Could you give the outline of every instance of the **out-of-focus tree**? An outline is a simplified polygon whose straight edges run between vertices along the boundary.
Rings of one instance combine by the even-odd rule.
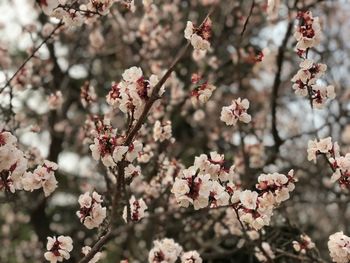
[[[10,263],[33,262],[149,262],[153,263],[250,262],[350,262],[349,211],[350,168],[349,75],[349,53],[350,3],[340,0],[142,0],[9,0],[0,3],[0,69],[0,262]]]

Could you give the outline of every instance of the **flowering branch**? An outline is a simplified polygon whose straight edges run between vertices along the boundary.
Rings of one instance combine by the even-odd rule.
[[[190,46],[189,41],[178,53],[168,69],[163,76],[159,81],[154,87],[150,96],[146,103],[140,116],[133,127],[132,127],[126,136],[123,146],[129,147],[132,142],[145,121],[149,112],[151,109],[155,101],[159,99],[159,92],[162,87],[170,76],[174,70],[177,64],[186,53]],[[112,223],[117,217],[117,211],[120,200],[122,189],[124,190],[125,199],[127,196],[125,189],[125,177],[124,173],[127,162],[123,159],[117,166],[117,184],[115,190],[112,204],[111,221]],[[100,239],[91,250],[79,263],[85,263],[90,261],[94,256],[110,239],[110,229],[108,232],[109,234]],[[215,9],[213,7],[203,21],[203,24]],[[131,218],[130,217],[130,209],[127,204],[127,219]]]

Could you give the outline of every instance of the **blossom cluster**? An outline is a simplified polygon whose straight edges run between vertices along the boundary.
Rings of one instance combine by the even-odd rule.
[[[94,144],[90,145],[92,155],[95,160],[101,160],[103,164],[107,167],[113,167],[125,157],[127,161],[131,162],[137,158],[139,154],[142,150],[142,143],[136,140],[128,146],[123,145],[125,138],[122,136],[117,134],[117,129],[113,129],[110,124],[110,120],[106,119],[102,122],[97,121],[97,125],[96,128],[93,132],[94,140]]]
[[[269,225],[274,208],[290,197],[289,193],[294,190],[296,180],[292,169],[287,175],[277,173],[267,174],[261,174],[258,178],[258,182],[256,186],[257,191],[246,190],[242,191],[237,180],[238,179],[233,166],[229,169],[225,168],[224,161],[224,156],[212,151],[209,157],[204,154],[195,158],[194,165],[181,171],[178,177],[176,178],[171,191],[175,196],[176,200],[182,207],[188,207],[191,203],[196,210],[207,207],[217,207],[230,205],[236,210],[240,220],[255,230],[261,229],[264,225]]]
[[[322,35],[319,19],[318,17],[313,17],[312,12],[310,11],[300,11],[298,14],[297,18],[299,19],[299,23],[294,34],[295,39],[296,38],[297,42],[297,46],[296,46],[299,53],[303,54],[306,50],[315,46],[319,44],[321,39],[321,33]]]
[[[70,252],[72,251],[73,247],[73,242],[70,236],[60,236],[58,237],[49,237],[47,238],[48,242],[46,247],[48,251],[44,254],[45,259],[49,261],[51,263],[62,262],[65,258],[66,260],[70,258]]]
[[[43,189],[45,196],[49,196],[57,187],[58,182],[57,181],[55,177],[54,171],[58,169],[58,165],[56,163],[52,162],[46,160],[42,166],[38,166],[33,172],[27,172],[23,175],[23,179],[22,181],[24,190],[28,191],[32,191],[38,189],[43,188]]]
[[[140,166],[134,166],[133,164],[129,164],[128,166],[124,168],[124,172],[125,178],[130,179],[134,178],[135,177],[141,176],[141,170]]]
[[[256,230],[258,230],[265,226],[270,224],[270,220],[273,214],[273,209],[280,204],[280,203],[290,198],[289,193],[294,190],[295,186],[294,184],[296,180],[294,177],[294,173],[292,169],[287,175],[277,173],[260,175],[256,187],[259,192],[250,190],[236,191],[231,198],[231,202],[234,204],[241,221]]]
[[[134,119],[139,119],[145,104],[151,96],[154,87],[158,84],[159,80],[156,75],[151,75],[148,81],[144,76],[141,68],[134,66],[124,71],[122,75],[123,80],[117,84],[116,82],[112,83],[110,92],[107,94],[106,99],[107,103],[114,108],[119,108],[123,113],[128,114]],[[164,92],[164,87],[162,87],[156,96],[161,96]]]
[[[83,107],[86,108],[91,104],[97,100],[97,95],[96,95],[94,87],[88,82],[85,82],[81,88],[80,96],[80,100]]]
[[[172,239],[166,238],[159,240],[155,240],[153,248],[149,251],[148,262],[151,263],[162,263],[160,262],[175,263],[180,257],[181,263],[202,263],[202,259],[197,251],[193,251],[183,252],[183,248]]]
[[[23,189],[22,183],[23,175],[27,168],[27,161],[25,157],[23,152],[17,148],[16,144],[17,140],[10,132],[2,131],[0,134],[0,190],[5,190],[5,191],[14,193],[17,190]]]
[[[323,139],[317,140],[309,141],[307,150],[308,156],[308,160],[316,162],[318,155],[323,155],[325,156],[333,171],[331,178],[332,183],[338,182],[341,188],[350,189],[350,153],[348,153],[344,156],[341,155],[339,146],[337,142],[333,143],[331,137],[328,137]]]
[[[162,142],[166,140],[168,140],[172,138],[172,130],[171,121],[167,121],[163,123],[157,120],[154,125],[153,132],[153,137],[155,141],[159,141]]]
[[[299,253],[305,254],[308,250],[315,248],[315,244],[308,235],[303,234],[301,235],[300,236],[300,240],[298,241],[294,241],[292,242],[294,250]]]
[[[26,171],[28,168],[28,161],[23,152],[19,150],[16,144],[18,139],[9,132],[3,130],[0,134],[0,190],[4,189],[5,191],[13,193],[17,190],[33,191],[42,188],[46,197],[50,195],[57,187],[57,181],[54,172],[58,169],[58,165],[56,163],[45,160],[43,164],[38,166],[32,171]]]
[[[191,80],[192,84],[196,84],[195,88],[191,91],[191,100],[192,104],[196,107],[200,105],[202,105],[206,103],[212,95],[213,91],[217,90],[216,89],[215,85],[210,84],[206,81],[201,81],[201,77],[197,74],[193,74]]]
[[[216,152],[211,152],[209,158],[207,155],[203,154],[195,159],[194,165],[181,171],[180,175],[176,178],[173,186],[171,192],[174,193],[176,199],[179,204],[184,207],[188,207],[191,203],[195,210],[209,206],[212,207],[224,206],[229,204],[230,194],[237,186],[233,182],[237,176],[234,170],[234,165],[228,170],[224,165],[224,156],[219,154]]]
[[[332,257],[333,262],[342,263],[346,263],[350,261],[350,237],[347,236],[342,233],[344,232],[339,232],[332,234],[329,238],[328,244],[328,248],[330,253],[331,259]]]
[[[234,205],[240,219],[243,222],[252,228],[258,230],[265,226],[270,224],[271,217],[272,217],[274,208],[278,206],[281,202],[286,201],[290,197],[289,193],[294,190],[296,180],[292,169],[287,175],[277,173],[269,174],[261,174],[258,179],[258,184],[256,185],[257,191],[246,190],[242,191],[237,191],[232,195],[231,201]]]
[[[220,120],[226,123],[226,125],[236,125],[236,124],[238,120],[245,123],[249,123],[251,121],[251,117],[247,112],[250,103],[247,99],[243,99],[239,98],[237,99],[232,101],[232,104],[228,106],[223,107],[221,113]]]
[[[314,108],[322,108],[327,100],[328,99],[334,99],[335,95],[334,86],[330,85],[326,86],[318,81],[320,77],[324,74],[327,68],[325,64],[313,62],[315,61],[307,58],[308,52],[309,49],[319,44],[320,40],[321,31],[318,17],[313,17],[311,11],[299,12],[298,17],[300,22],[294,35],[297,41],[297,49],[299,56],[304,60],[299,64],[300,68],[296,74],[292,77],[293,89],[297,95],[304,96],[308,96]]]
[[[206,18],[205,20],[199,27],[195,27],[193,23],[190,21],[188,21],[185,29],[184,34],[185,38],[188,39],[195,50],[201,50],[205,51],[209,50],[210,46],[210,44],[209,40],[211,36],[212,32],[212,22],[210,18]]]
[[[67,4],[67,0],[45,0],[43,1],[39,1],[39,4],[43,12],[47,15],[62,20],[66,26],[80,26],[88,21],[94,19],[98,15],[107,15],[111,6],[117,1],[113,0],[92,0],[85,4],[74,4],[76,5]]]
[[[133,195],[130,199],[129,203],[130,207],[130,220],[133,221],[138,221],[145,217],[145,210],[147,210],[147,206],[143,199],[136,199]],[[123,212],[123,218],[126,223],[128,220],[128,210],[127,206],[125,206]]]
[[[91,195],[89,192],[87,192],[83,194],[79,197],[78,201],[80,205],[80,210],[76,212],[77,215],[82,223],[89,229],[95,228],[102,224],[102,223],[106,217],[106,208],[101,206],[102,200],[101,195],[94,191]]]
[[[306,59],[300,63],[300,68],[298,72],[293,76],[292,80],[293,84],[293,88],[296,94],[302,96],[308,96],[309,94],[312,104],[316,108],[322,108],[325,103],[327,99],[331,99],[335,98],[334,86],[331,85],[325,86],[322,84],[317,83],[317,81],[325,72],[327,68],[326,64],[316,63],[311,59]]]

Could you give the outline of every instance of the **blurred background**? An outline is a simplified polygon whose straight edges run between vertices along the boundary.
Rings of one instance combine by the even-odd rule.
[[[331,170],[325,161],[319,160],[317,165],[306,159],[308,140],[330,136],[339,143],[343,154],[350,151],[350,92],[349,88],[350,42],[350,2],[345,0],[281,0],[276,13],[267,14],[267,1],[211,0],[154,0],[152,6],[146,9],[140,1],[135,1],[136,10],[131,12],[126,4],[115,3],[108,14],[88,21],[80,26],[59,30],[47,41],[27,64],[16,81],[0,95],[1,125],[13,129],[18,137],[20,146],[33,160],[33,166],[44,157],[59,164],[57,176],[59,187],[50,198],[46,199],[41,191],[21,192],[9,196],[0,191],[0,263],[42,262],[47,236],[63,234],[72,236],[75,249],[69,262],[76,262],[81,258],[80,247],[93,243],[100,232],[84,229],[75,213],[79,209],[77,197],[86,191],[94,189],[101,193],[107,193],[111,177],[101,164],[93,160],[88,146],[92,141],[89,133],[92,116],[106,116],[111,118],[114,127],[124,130],[127,122],[123,113],[110,109],[105,100],[113,81],[120,82],[123,71],[132,66],[141,67],[145,76],[160,75],[170,65],[179,49],[187,43],[182,33],[188,20],[198,25],[207,14],[212,5],[217,5],[211,17],[213,24],[212,48],[207,53],[188,51],[166,84],[166,91],[162,99],[153,109],[139,137],[154,152],[149,164],[140,164],[147,187],[138,182],[130,186],[130,191],[144,198],[149,207],[149,212],[164,211],[176,205],[170,192],[172,182],[163,181],[165,174],[172,173],[178,168],[192,166],[195,156],[213,151],[224,154],[228,165],[235,164],[244,187],[253,188],[259,175],[268,172],[286,172],[293,168],[299,181],[290,199],[277,210],[273,218],[273,227],[267,227],[261,236],[274,248],[293,253],[292,242],[302,233],[307,233],[317,245],[319,252],[326,262],[330,262],[327,246],[328,235],[337,231],[350,232],[349,194],[330,182]],[[220,223],[227,224],[226,211],[194,211],[190,208],[143,221],[134,227],[120,232],[119,236],[107,245],[102,262],[117,262],[128,257],[130,262],[147,262],[147,256],[153,240],[163,237],[173,238],[186,249],[198,249],[205,262],[255,262],[254,247],[239,244],[241,236],[228,230],[223,234],[214,226]],[[44,15],[35,0],[0,0],[0,87],[4,84],[22,63],[56,26],[59,21]],[[299,10],[311,10],[314,16],[320,17],[323,34],[321,44],[309,52],[309,57],[326,64],[328,69],[322,81],[335,86],[337,97],[320,110],[312,110],[307,99],[293,94],[291,79],[298,69],[300,60],[295,51],[294,27],[297,23],[296,16]],[[237,97],[248,98],[251,103],[248,111],[253,120],[249,125],[228,128],[220,119],[220,110]],[[193,87],[190,76],[196,72],[206,80],[217,87],[211,99],[203,106],[195,107],[191,104],[190,95]],[[151,133],[155,120],[171,120],[174,142],[154,143]],[[63,105],[53,111],[49,106],[49,95],[58,91],[63,93]],[[274,262],[300,262],[295,259],[281,255]],[[83,92],[88,92],[93,99],[85,104]],[[108,206],[109,199],[106,195],[105,201]],[[246,29],[241,33],[248,18]]]

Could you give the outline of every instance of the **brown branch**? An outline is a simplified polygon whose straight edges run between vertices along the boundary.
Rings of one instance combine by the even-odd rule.
[[[249,13],[246,20],[245,21],[244,26],[243,24],[243,28],[240,34],[240,38],[242,39],[247,28],[247,26],[249,22],[251,15],[252,17],[253,10],[255,6],[255,0],[253,0],[251,5]]]
[[[121,161],[118,166],[117,173],[117,181],[116,186],[113,197],[112,204],[111,219],[111,223],[112,223],[116,220],[117,210],[121,195],[122,185],[122,177],[124,177],[124,175],[125,161]]]
[[[179,52],[175,59],[168,70],[166,72],[160,80],[155,86],[150,97],[146,103],[142,112],[139,118],[136,123],[133,127],[130,132],[127,136],[124,143],[125,146],[129,146],[130,144],[133,140],[140,128],[141,128],[147,117],[148,113],[153,105],[155,101],[159,99],[159,94],[158,96],[159,91],[174,70],[175,67],[179,61],[184,55],[188,49],[191,43],[187,43]]]
[[[285,35],[280,46],[279,46],[276,63],[277,65],[277,72],[276,72],[272,89],[270,102],[271,106],[271,126],[273,139],[275,144],[273,148],[273,154],[268,158],[267,164],[274,162],[277,156],[280,147],[284,142],[281,138],[278,131],[277,126],[277,119],[276,114],[277,116],[278,96],[279,89],[281,82],[281,76],[282,70],[284,63],[287,46],[288,41],[292,33],[293,24],[293,20],[291,20],[288,25]],[[296,8],[299,0],[295,0],[293,8]]]
[[[110,240],[116,235],[112,233],[113,232],[109,230],[91,249],[89,253],[82,259],[78,262],[81,263],[88,263],[95,255],[95,254],[99,252],[102,247]]]
[[[300,262],[304,261],[313,262],[326,262],[322,259],[320,258],[311,258],[300,255],[293,254],[288,252],[281,249],[276,248],[276,252],[280,253],[279,254],[279,256],[283,256],[295,259],[299,261]]]
[[[288,41],[291,35],[293,26],[293,21],[290,21],[288,25],[287,30],[284,37],[282,42],[278,50],[277,61],[276,59],[277,67],[277,72],[276,72],[272,89],[270,102],[271,104],[271,130],[275,145],[274,145],[273,149],[273,153],[268,162],[269,164],[275,160],[283,141],[280,136],[277,127],[277,115],[278,97],[279,89],[281,82],[281,74],[284,62],[285,54],[287,46]]]

